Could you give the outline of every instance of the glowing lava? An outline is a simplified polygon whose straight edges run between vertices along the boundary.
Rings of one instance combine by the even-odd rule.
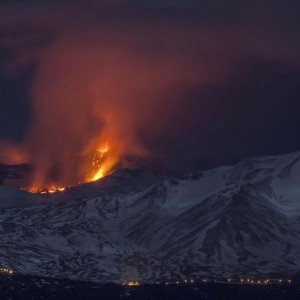
[[[90,182],[98,180],[109,174],[109,173],[117,162],[118,160],[117,156],[112,154],[108,145],[109,144],[104,144],[96,150],[92,158],[92,164],[89,171],[87,176],[86,177],[85,182]]]
[[[118,155],[114,154],[113,153],[108,145],[109,144],[104,144],[98,148],[91,157],[88,164],[87,169],[86,176],[83,181],[83,183],[87,183],[95,181],[100,179],[109,174],[118,161]],[[63,186],[49,185],[51,186],[36,187],[33,183],[32,187],[26,188],[21,188],[21,189],[31,193],[40,194],[53,194],[65,191],[66,189],[72,186],[66,186],[68,187]],[[81,184],[80,182],[77,184]]]
[[[21,188],[21,190],[34,194],[53,194],[65,191],[66,189],[66,187],[62,187],[50,186],[52,187],[40,188],[33,187],[25,188]]]
[[[38,194],[52,194],[65,191],[66,189],[66,187],[61,187],[50,186],[50,187],[40,188],[32,187],[26,188],[22,188],[20,189],[31,193]]]
[[[92,164],[87,176],[85,180],[86,182],[90,182],[95,181],[105,176],[104,162],[106,154],[107,154],[109,149],[108,146],[109,145],[105,145],[96,150],[92,158]]]

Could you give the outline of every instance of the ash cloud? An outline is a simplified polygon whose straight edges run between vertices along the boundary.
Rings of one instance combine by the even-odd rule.
[[[238,22],[238,26],[224,22],[214,22],[214,18],[198,17],[193,12],[180,14],[176,9],[167,14],[162,10],[147,10],[148,4],[138,5],[129,1],[105,1],[47,2],[39,3],[32,1],[28,4],[2,4],[0,27],[1,33],[0,46],[11,54],[9,59],[4,62],[2,72],[8,77],[18,77],[29,66],[34,67],[30,87],[31,106],[33,118],[28,127],[22,146],[30,163],[36,166],[35,182],[40,186],[49,179],[71,183],[77,179],[78,167],[76,163],[79,157],[89,155],[102,143],[109,141],[120,161],[128,155],[149,156],[160,156],[177,160],[189,169],[195,162],[198,149],[200,160],[205,158],[209,143],[205,138],[215,127],[210,124],[224,123],[224,112],[228,111],[228,101],[234,106],[229,96],[212,95],[212,90],[218,88],[224,92],[224,86],[235,81],[245,69],[244,64],[252,60],[265,61],[287,68],[299,65],[299,42],[292,33],[288,36],[274,31],[272,22],[263,29]],[[193,152],[193,160],[187,161],[186,156]]]

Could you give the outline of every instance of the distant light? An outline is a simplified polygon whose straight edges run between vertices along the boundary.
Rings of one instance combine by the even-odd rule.
[[[141,284],[139,282],[135,281],[136,282],[131,281],[129,282],[125,282],[124,285],[131,286],[138,286]]]

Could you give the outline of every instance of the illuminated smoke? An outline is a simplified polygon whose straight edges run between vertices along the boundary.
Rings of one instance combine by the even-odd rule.
[[[28,64],[34,64],[36,68],[31,87],[32,106],[34,119],[28,130],[23,146],[26,159],[36,167],[32,184],[36,187],[68,185],[99,178],[107,174],[127,156],[149,156],[153,155],[145,145],[145,135],[153,144],[158,138],[163,139],[165,130],[173,126],[177,127],[176,118],[170,114],[172,107],[179,101],[185,103],[186,99],[178,96],[178,91],[222,81],[231,77],[231,63],[246,56],[254,56],[283,61],[296,61],[299,52],[284,48],[284,44],[260,31],[254,33],[246,30],[220,27],[204,26],[201,22],[159,17],[153,19],[138,17],[134,14],[126,16],[112,13],[110,20],[93,11],[80,11],[75,5],[63,10],[50,5],[50,12],[42,7],[31,7],[24,12],[20,7],[10,9],[10,21],[4,14],[0,24],[15,33],[26,23],[28,35],[1,39],[2,46],[14,49],[15,57],[12,61],[10,70],[21,68]],[[187,110],[186,121],[190,117]],[[45,36],[50,40],[44,43]],[[205,104],[199,99],[200,106]],[[185,127],[184,121],[180,126]],[[93,1],[97,4],[103,2]]]
[[[192,62],[187,61],[174,51],[172,41],[161,42],[162,36],[156,40],[150,39],[151,43],[157,42],[156,54],[149,54],[148,49],[151,45],[147,40],[147,36],[142,40],[119,34],[113,32],[109,34],[94,34],[84,32],[74,35],[62,36],[54,45],[45,52],[43,58],[39,63],[38,70],[34,80],[32,96],[35,120],[29,131],[26,143],[30,157],[30,161],[37,167],[34,183],[39,186],[50,180],[71,182],[75,180],[74,175],[79,157],[87,157],[92,155],[103,147],[109,148],[102,163],[103,169],[99,174],[105,175],[124,157],[128,155],[148,155],[147,151],[140,141],[141,129],[147,126],[155,130],[162,127],[167,117],[167,109],[170,99],[169,94],[176,90],[184,81],[202,81],[194,77],[198,70],[193,67]],[[48,178],[55,165],[57,170],[52,172],[60,175],[56,178]]]

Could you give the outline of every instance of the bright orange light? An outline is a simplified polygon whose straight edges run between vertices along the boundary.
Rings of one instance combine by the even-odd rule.
[[[95,181],[100,179],[104,177],[105,175],[105,169],[104,171],[103,167],[100,167],[99,169],[90,180],[91,181]]]
[[[102,145],[99,149],[96,150],[102,154],[107,153],[109,150],[109,148],[107,144]]]
[[[90,182],[98,180],[109,174],[118,161],[118,157],[107,143],[106,143],[102,145],[96,150],[96,151],[93,156],[91,165],[89,173],[87,177],[86,178],[85,182]]]
[[[95,181],[100,179],[110,174],[110,173],[118,162],[120,157],[117,145],[112,143],[113,144],[105,143],[100,144],[96,149],[93,154],[88,156],[89,160],[88,164],[83,172],[86,174],[84,180],[81,182],[86,183]],[[44,186],[41,186],[34,184],[28,188],[20,188],[26,191],[31,193],[42,194],[53,194],[65,191],[66,187],[62,186],[50,185],[45,184]]]
[[[135,281],[136,282],[131,281],[130,282],[126,282],[122,285],[133,286],[140,286],[141,284],[139,282]]]
[[[20,189],[31,193],[38,194],[53,194],[58,192],[62,192],[65,191],[66,188],[64,187],[58,187],[53,186],[49,187],[41,188],[32,187],[26,188],[22,188]]]

